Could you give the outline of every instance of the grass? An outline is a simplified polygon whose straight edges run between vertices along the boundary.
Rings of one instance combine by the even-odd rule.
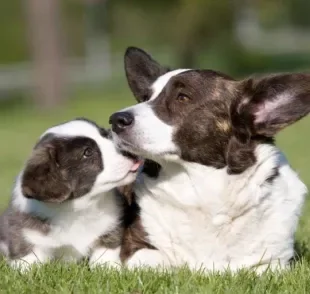
[[[210,275],[206,275],[199,273],[194,274],[185,268],[171,272],[155,272],[151,270],[142,270],[132,271],[124,270],[120,273],[116,271],[101,269],[89,271],[86,265],[75,266],[56,263],[32,269],[26,276],[8,269],[5,265],[0,266],[1,275],[0,284],[0,293],[110,293],[129,293],[133,294],[144,293],[193,293],[191,294],[221,293],[309,293],[310,288],[309,269],[309,264],[299,264],[292,272],[280,275],[276,274],[264,274],[260,277],[246,271],[241,271],[235,276],[228,273],[222,275],[216,274]]]
[[[57,263],[45,265],[39,269],[35,268],[25,275],[12,271],[4,262],[0,263],[0,293],[133,293],[259,293],[310,293],[310,207],[307,201],[297,234],[297,251],[300,258],[291,271],[279,274],[265,274],[259,278],[249,271],[242,271],[233,277],[230,273],[220,275],[216,274],[208,275],[201,273],[192,273],[185,269],[176,270],[169,273],[157,273],[151,270],[137,271],[125,271],[100,270],[90,271],[86,265],[68,265]],[[44,130],[52,125],[80,116],[88,117],[95,120],[102,125],[107,125],[108,116],[114,111],[134,103],[128,90],[112,88],[104,91],[95,91],[79,92],[70,100],[66,106],[51,112],[38,112],[22,101],[12,103],[8,102],[0,104],[0,186],[2,193],[0,199],[0,209],[4,209],[7,204],[15,177],[21,168],[31,149],[38,137]],[[282,132],[278,138],[278,144],[287,156],[292,165],[298,172],[307,185],[310,186],[310,158],[309,154],[310,140],[309,134],[310,118],[307,118]]]

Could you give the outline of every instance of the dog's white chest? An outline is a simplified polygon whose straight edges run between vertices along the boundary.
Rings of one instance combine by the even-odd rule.
[[[215,230],[210,215],[198,210],[181,210],[170,207],[165,207],[158,205],[150,199],[146,199],[141,201],[142,210],[141,217],[142,222],[147,231],[150,242],[164,254],[168,258],[170,263],[178,265],[187,263],[193,265],[199,260],[203,263],[212,258],[212,260],[218,259],[217,264],[221,260],[226,260],[229,255],[226,249],[227,244],[221,243],[220,238]],[[144,213],[143,207],[152,207],[152,216],[147,211]]]
[[[171,179],[166,184],[174,185],[175,189],[170,188],[170,195],[162,193],[161,184],[154,186],[149,185],[150,189],[140,191],[141,220],[151,244],[157,248],[161,255],[159,262],[175,265],[187,264],[192,268],[202,268],[221,270],[229,268],[233,270],[244,267],[250,267],[263,264],[267,266],[271,263],[285,265],[292,256],[294,235],[306,190],[305,186],[286,163],[279,167],[279,177],[271,184],[265,181],[268,176],[264,169],[269,162],[265,163],[251,177],[251,181],[246,178],[240,178],[227,183],[227,188],[220,194],[208,193],[200,194],[200,190],[194,189],[191,194],[183,193],[180,185],[183,181],[173,183]],[[183,198],[187,198],[187,204],[183,206]],[[273,171],[267,165],[266,171]],[[212,186],[212,181],[207,184]],[[196,204],[201,200],[201,205]],[[180,202],[175,201],[180,198]]]
[[[37,231],[28,229],[24,230],[24,234],[31,244],[38,248],[42,248],[42,250],[50,252],[50,255],[57,258],[70,259],[78,259],[84,256],[86,256],[93,245],[99,237],[112,231],[119,223],[119,208],[115,205],[107,206],[103,211],[99,206],[95,205],[94,206],[79,212],[61,212],[51,220],[50,229],[48,234],[44,235]]]

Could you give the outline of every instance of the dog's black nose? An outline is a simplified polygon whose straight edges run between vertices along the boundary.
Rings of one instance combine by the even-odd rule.
[[[112,124],[112,129],[115,133],[119,134],[120,133],[132,125],[134,121],[134,117],[132,113],[130,112],[116,112],[110,116],[109,123]]]

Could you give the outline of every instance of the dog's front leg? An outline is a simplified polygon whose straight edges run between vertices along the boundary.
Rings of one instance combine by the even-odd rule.
[[[114,268],[118,269],[121,267],[120,254],[120,247],[118,247],[114,249],[110,249],[102,247],[101,247],[94,249],[90,257],[89,264],[90,268],[93,269],[97,267],[103,267]]]
[[[35,248],[31,251],[31,252],[23,257],[16,259],[12,259],[8,261],[8,263],[13,269],[18,270],[23,273],[25,273],[29,270],[30,270],[33,265],[38,264],[42,264],[48,262],[51,258],[50,252],[41,249]]]

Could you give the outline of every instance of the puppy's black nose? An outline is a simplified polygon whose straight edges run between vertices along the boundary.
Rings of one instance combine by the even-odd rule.
[[[112,124],[112,130],[116,133],[118,134],[125,130],[125,129],[130,127],[133,123],[134,121],[134,117],[132,113],[130,112],[116,112],[110,116],[109,123]]]

